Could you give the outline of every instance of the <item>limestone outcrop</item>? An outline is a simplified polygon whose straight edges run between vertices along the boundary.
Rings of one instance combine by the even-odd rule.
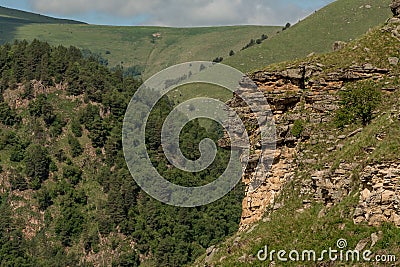
[[[318,155],[309,155],[300,149],[302,143],[317,144],[321,138],[325,138],[324,143],[333,145],[327,149],[327,153],[344,148],[341,140],[355,136],[363,130],[362,128],[356,130],[346,136],[321,136],[313,131],[319,124],[329,122],[332,118],[332,113],[339,108],[338,92],[343,89],[346,83],[364,80],[378,81],[390,75],[390,70],[376,67],[367,61],[362,65],[355,65],[344,68],[328,66],[318,63],[303,63],[299,65],[292,65],[283,70],[275,71],[259,71],[254,73],[249,77],[253,82],[242,82],[235,96],[227,104],[235,110],[246,124],[255,126],[257,122],[256,117],[241,99],[239,95],[244,94],[251,96],[253,101],[258,102],[257,97],[252,93],[255,89],[248,85],[255,83],[268,101],[276,126],[276,148],[272,166],[267,177],[256,178],[265,181],[255,191],[249,190],[254,173],[261,154],[260,130],[253,126],[249,134],[252,152],[247,169],[242,178],[247,188],[243,204],[240,230],[246,229],[252,224],[260,220],[266,212],[278,207],[276,200],[287,182],[294,178],[299,165],[316,164]],[[367,166],[361,173],[360,203],[354,215],[354,223],[367,222],[373,225],[388,221],[400,226],[399,190],[400,165],[392,164],[384,164],[376,166]],[[328,207],[338,203],[353,190],[353,170],[363,168],[362,162],[357,160],[351,164],[344,162],[334,167],[328,164],[318,171],[311,173],[309,179],[303,179],[301,193],[305,195],[311,195],[315,201],[323,202]],[[400,41],[400,0],[394,0],[390,6],[394,15],[381,30],[390,33]],[[307,121],[307,126],[294,136],[293,132],[294,124],[299,121]],[[229,147],[229,142],[227,136],[218,142],[221,147]],[[398,64],[398,58],[391,57],[387,60],[394,66]],[[383,91],[392,91],[383,87]]]
[[[261,149],[259,138],[260,131],[256,129],[249,133],[252,151],[247,169],[243,176],[242,180],[247,187],[246,193],[243,204],[240,230],[245,230],[252,224],[260,220],[268,210],[272,210],[277,207],[276,200],[287,182],[293,179],[299,164],[315,164],[315,159],[305,157],[299,148],[299,144],[306,142],[312,142],[319,137],[312,133],[312,129],[322,123],[330,121],[332,113],[339,107],[337,91],[341,90],[346,82],[368,79],[378,80],[388,74],[389,70],[374,67],[370,63],[360,66],[356,65],[346,68],[340,68],[335,71],[325,72],[323,64],[304,64],[299,66],[291,66],[282,71],[260,71],[252,74],[251,78],[268,102],[274,118],[276,129],[276,149],[272,166],[267,177],[259,177],[259,179],[266,178],[256,191],[248,190],[260,157]],[[311,174],[310,179],[305,179],[302,192],[313,195],[315,200],[330,206],[341,201],[351,190],[352,177],[351,173],[357,165],[344,163],[334,170],[329,166],[322,170]],[[246,85],[251,83],[242,82],[234,97],[227,104],[235,110],[246,124],[256,124],[257,122],[254,115],[239,96],[243,94],[251,95],[254,88]],[[292,130],[296,121],[307,121],[307,127],[302,131],[300,136],[295,137]],[[219,142],[220,146],[228,146],[227,136]],[[354,132],[341,138],[351,137],[359,133],[363,129],[359,129]],[[335,145],[331,150],[339,149]],[[369,210],[364,210],[366,215]]]
[[[354,222],[357,223],[366,222],[370,225],[378,226],[383,222],[391,222],[400,227],[400,164],[395,162],[366,166],[363,171],[361,177],[360,199],[359,204],[354,213]]]

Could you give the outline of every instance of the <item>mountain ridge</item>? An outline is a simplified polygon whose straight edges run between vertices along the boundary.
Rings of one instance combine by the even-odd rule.
[[[348,42],[367,32],[370,29],[384,23],[391,13],[389,8],[390,0],[379,0],[371,2],[370,0],[337,0],[319,10],[259,46],[255,46],[238,53],[234,56],[227,59],[224,63],[235,67],[244,72],[247,72],[262,68],[270,64],[284,61],[293,60],[297,58],[303,58],[311,54],[331,52],[334,42],[339,41]]]
[[[147,78],[168,66],[189,61],[198,60],[212,61],[217,58],[222,58],[224,63],[245,72],[261,68],[272,63],[304,57],[311,53],[318,53],[331,51],[334,41],[348,41],[356,38],[368,30],[384,22],[391,12],[387,7],[391,0],[378,0],[372,3],[368,0],[337,0],[296,24],[282,31],[283,27],[253,26],[241,26],[206,28],[181,28],[177,29],[161,27],[122,27],[87,25],[28,25],[17,27],[10,34],[9,38],[2,37],[2,41],[11,41],[15,39],[26,39],[31,41],[36,38],[50,43],[54,45],[64,44],[90,50],[107,60],[110,66],[122,65],[126,68],[133,67],[139,70],[143,74],[143,78]],[[263,34],[269,37],[260,44],[255,43],[256,39],[260,39]],[[246,49],[242,50],[247,44],[253,39],[253,45]],[[153,39],[152,34],[162,33],[159,37]],[[330,35],[325,34],[330,31]]]
[[[0,23],[2,23],[7,17],[17,19],[19,23],[42,23],[73,24],[87,24],[87,23],[75,20],[59,18],[55,18],[50,16],[43,15],[36,13],[20,10],[3,6],[0,6]]]

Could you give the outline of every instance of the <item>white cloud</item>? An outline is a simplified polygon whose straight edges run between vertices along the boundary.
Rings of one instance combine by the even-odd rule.
[[[321,0],[315,1],[315,6],[310,7],[310,1],[304,0],[203,0],[92,0],[28,0],[35,11],[48,14],[49,13],[64,16],[82,16],[86,14],[95,12],[121,18],[132,19],[139,16],[148,18],[143,24],[150,25],[181,26],[233,25],[246,24],[277,25],[282,25],[288,22],[295,22],[308,14],[329,0]],[[303,6],[308,1],[307,7]]]

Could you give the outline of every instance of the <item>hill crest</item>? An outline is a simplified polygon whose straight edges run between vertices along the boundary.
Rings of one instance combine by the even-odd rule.
[[[52,17],[31,12],[24,11],[16,9],[0,6],[0,23],[3,23],[5,21],[17,23],[40,23],[63,24],[87,24],[87,23],[79,21],[69,19],[65,19],[57,18]]]

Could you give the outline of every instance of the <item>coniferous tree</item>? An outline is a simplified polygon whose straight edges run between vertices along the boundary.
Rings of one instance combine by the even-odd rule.
[[[30,181],[37,180],[41,183],[49,177],[49,168],[50,162],[49,155],[47,149],[41,146],[36,144],[31,144],[27,149],[25,155],[24,161],[26,170],[26,174],[30,180]]]

